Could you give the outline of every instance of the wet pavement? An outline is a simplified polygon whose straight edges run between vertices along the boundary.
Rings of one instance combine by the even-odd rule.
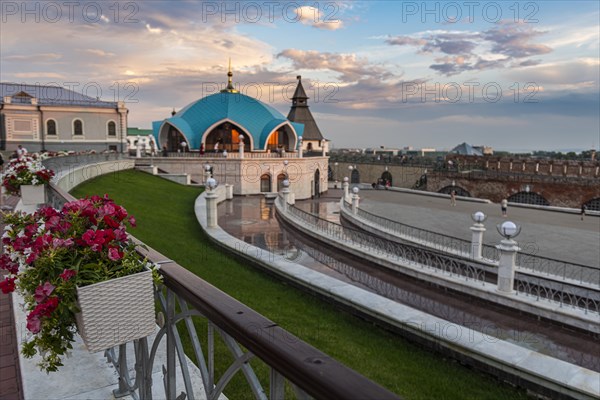
[[[500,339],[505,340],[529,349],[600,372],[600,344],[597,337],[583,332],[575,331],[482,301],[413,279],[371,263],[360,260],[298,234],[294,229],[288,226],[281,226],[275,215],[273,202],[261,196],[235,197],[235,199],[219,204],[219,225],[230,234],[246,242],[279,255],[284,255],[289,260],[417,309],[447,320],[455,324],[452,328],[444,327],[439,329],[452,329],[447,334],[451,335],[463,327],[484,333],[491,343]],[[312,201],[298,201],[295,206],[334,222],[339,222],[339,190],[330,190],[326,196]]]

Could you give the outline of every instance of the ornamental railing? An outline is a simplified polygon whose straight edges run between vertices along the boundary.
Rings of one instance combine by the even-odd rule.
[[[398,264],[425,269],[425,268],[468,281],[477,281],[484,285],[490,283],[495,284],[497,278],[493,267],[469,261],[461,257],[423,246],[401,243],[383,238],[368,232],[347,227],[325,219],[290,205],[287,209],[290,215],[309,226],[315,232],[322,236],[335,239],[360,252],[384,257]],[[539,276],[532,276],[518,273],[515,278],[515,289],[518,295],[524,295],[532,298],[536,301],[547,301],[557,304],[561,307],[566,306],[580,309],[585,312],[600,313],[600,291],[583,287],[576,286],[567,282],[558,282]],[[276,200],[279,204],[278,210],[282,210],[282,197]]]
[[[472,243],[467,240],[458,238],[409,225],[380,216],[359,208],[357,208],[357,216],[375,224],[398,238],[439,251],[450,253],[472,259]],[[534,254],[537,249],[532,243],[520,243],[521,251],[517,253],[516,258],[517,269],[527,270],[539,275],[566,281],[600,285],[600,268],[545,257]],[[482,258],[490,262],[497,263],[499,259],[499,251],[495,246],[484,244],[482,248]],[[343,205],[350,214],[351,204],[344,200]]]
[[[235,374],[241,372],[248,386],[248,397],[264,400],[291,397],[299,399],[399,399],[399,397],[316,349],[250,308],[221,291],[153,249],[148,248],[139,250],[150,261],[161,266],[164,284],[154,290],[159,311],[157,320],[158,330],[155,336],[142,339],[110,349],[105,352],[108,361],[113,364],[119,376],[119,388],[114,391],[115,397],[130,396],[135,399],[219,399]],[[75,198],[54,185],[50,185],[48,192],[49,205],[59,207]],[[250,361],[260,359],[268,368],[268,378],[260,380]],[[218,338],[230,356],[219,358],[219,343]],[[187,354],[184,350],[184,342],[192,349]],[[206,335],[201,335],[200,326],[206,328]]]
[[[226,157],[222,152],[207,151],[201,154],[199,151],[187,151],[185,152],[168,152],[166,157],[179,158],[205,158],[236,159],[240,159],[240,154],[236,151],[228,152]],[[298,152],[286,152],[282,153],[272,152],[253,152],[245,151],[243,158],[246,159],[262,159],[266,158],[270,159],[275,158],[298,158]],[[157,157],[161,157],[163,153],[158,153]]]

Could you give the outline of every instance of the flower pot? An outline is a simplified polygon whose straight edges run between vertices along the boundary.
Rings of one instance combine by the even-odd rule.
[[[78,330],[86,346],[91,353],[107,349],[137,339],[148,336],[154,332],[156,326],[155,317],[152,271],[148,270],[139,273],[83,287],[77,287],[78,304],[81,311],[76,315]]]
[[[21,200],[24,205],[32,205],[43,204],[46,202],[45,189],[45,185],[21,185],[20,188],[21,196]]]

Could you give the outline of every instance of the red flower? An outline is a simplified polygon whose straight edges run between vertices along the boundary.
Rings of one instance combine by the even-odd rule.
[[[5,280],[0,282],[0,288],[2,292],[2,293],[7,294],[13,292],[15,289],[15,283],[16,277],[7,277]]]
[[[62,273],[59,275],[62,280],[67,281],[77,274],[77,271],[69,269],[64,269],[63,273]]]
[[[3,254],[1,255],[0,256],[0,269],[3,269],[8,271],[13,274],[17,273],[19,267],[17,263],[13,262],[7,254]]]

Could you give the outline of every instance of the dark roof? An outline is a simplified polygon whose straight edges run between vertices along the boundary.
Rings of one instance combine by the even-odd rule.
[[[287,119],[294,122],[304,124],[303,140],[323,140],[323,136],[313,116],[309,109],[307,100],[308,98],[301,82],[301,76],[297,76],[298,84],[292,99],[292,106],[288,115]]]
[[[102,101],[62,87],[45,85],[35,85],[11,83],[0,83],[0,104],[4,103],[4,97],[8,96],[12,97],[11,102],[17,104],[30,104],[31,97],[38,98],[38,105],[51,106],[55,106],[68,105],[90,107],[113,108],[117,108],[117,102],[112,102]]]

